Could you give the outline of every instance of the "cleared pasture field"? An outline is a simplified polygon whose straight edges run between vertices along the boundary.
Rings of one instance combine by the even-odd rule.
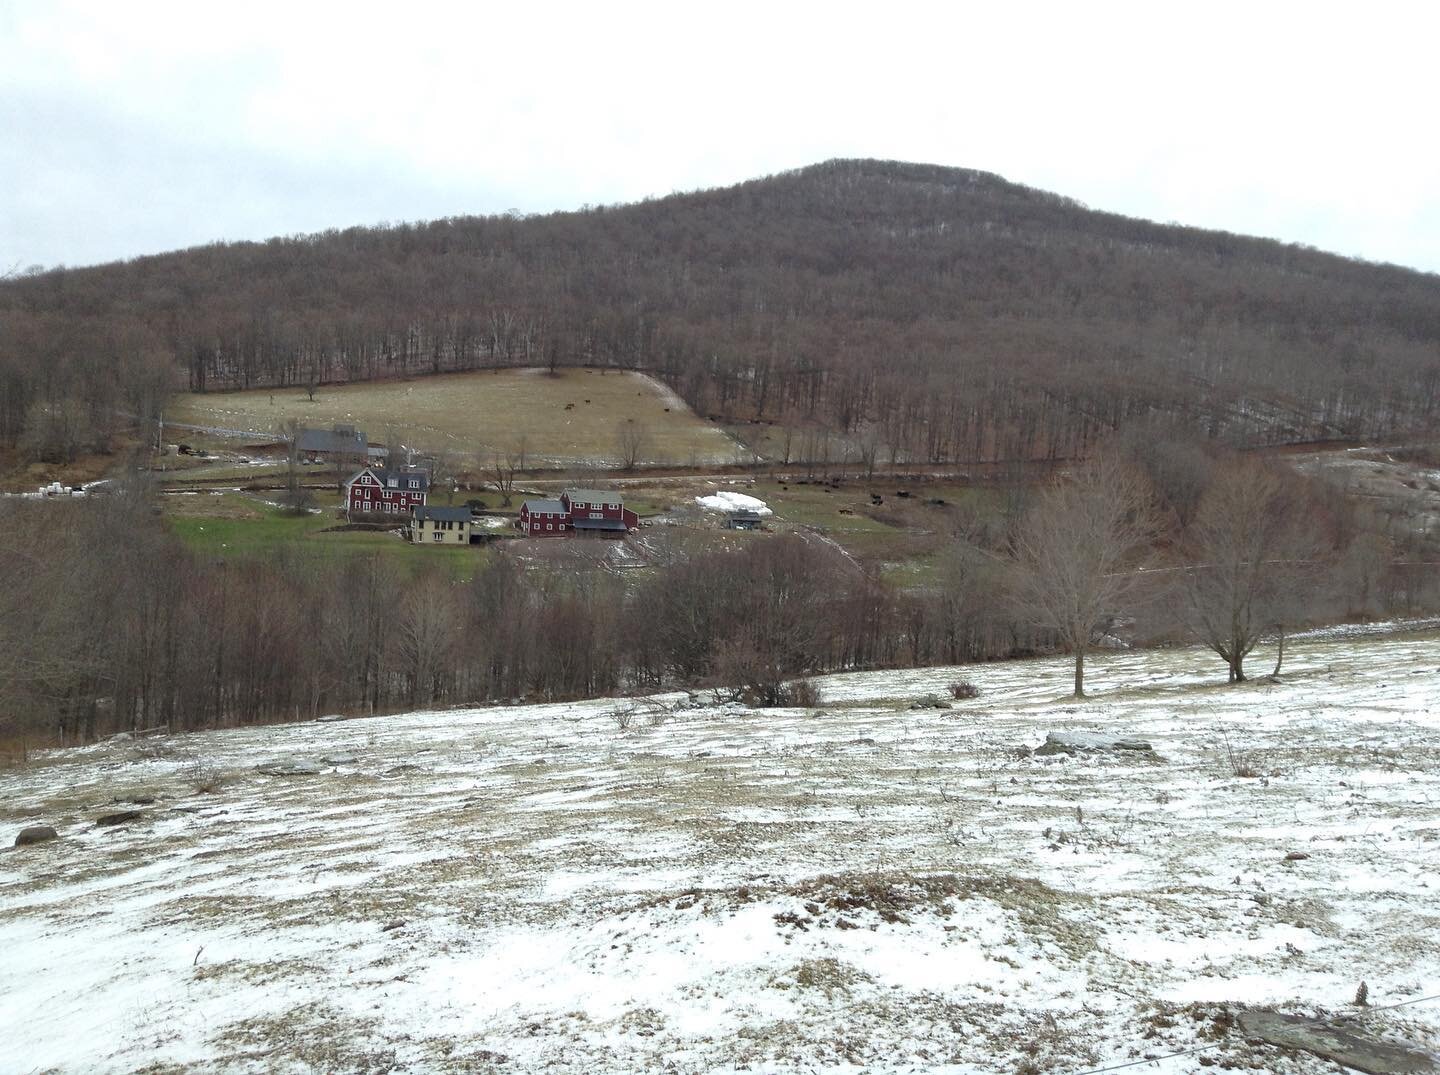
[[[392,558],[406,572],[437,565],[461,581],[471,578],[490,559],[490,550],[478,547],[421,548],[388,533],[373,531],[325,531],[338,523],[331,511],[299,516],[288,515],[264,501],[236,492],[199,493],[166,496],[163,503],[169,528],[194,552],[221,560],[272,560],[281,556],[305,558],[307,562],[334,562],[349,556],[378,554]]]
[[[174,423],[271,435],[292,417],[315,427],[348,421],[364,429],[372,441],[396,441],[418,448],[470,456],[513,450],[524,436],[527,465],[619,464],[621,428],[642,429],[641,465],[711,465],[734,462],[742,448],[719,427],[696,416],[677,396],[648,376],[632,372],[566,368],[553,376],[540,368],[444,375],[403,381],[320,387],[313,402],[302,388],[180,395],[174,400],[168,418]]]

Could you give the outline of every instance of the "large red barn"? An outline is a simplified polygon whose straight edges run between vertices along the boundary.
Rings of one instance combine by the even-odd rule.
[[[530,499],[522,503],[517,524],[528,536],[557,536],[568,532],[621,537],[639,525],[638,514],[624,507],[622,495],[612,491],[576,489],[563,492],[559,499]]]

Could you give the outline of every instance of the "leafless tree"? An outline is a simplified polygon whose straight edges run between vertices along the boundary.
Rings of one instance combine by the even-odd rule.
[[[1194,563],[1185,573],[1185,607],[1193,631],[1227,663],[1230,683],[1245,681],[1243,662],[1266,632],[1275,628],[1298,603],[1297,583],[1308,572],[1315,547],[1293,477],[1259,461],[1244,459],[1222,466],[1202,497],[1185,541]]]
[[[633,471],[642,456],[649,449],[650,439],[647,427],[628,418],[617,429],[617,447],[622,467],[627,471]]]
[[[286,488],[282,498],[282,504],[285,510],[298,514],[306,513],[311,506],[313,499],[308,490],[303,487],[299,467],[299,451],[298,442],[304,425],[296,418],[290,418],[281,423],[280,433],[284,440],[286,452]]]
[[[426,705],[438,700],[442,693],[445,678],[452,664],[450,657],[461,634],[446,582],[439,575],[427,575],[415,580],[407,590],[400,606],[400,613],[396,628],[396,639],[404,673],[409,686],[408,700],[411,705]]]
[[[491,454],[488,469],[496,489],[502,497],[502,506],[511,506],[516,481],[517,473],[524,469],[526,453],[526,439],[522,434],[511,447],[502,451],[498,450]]]
[[[1151,492],[1143,475],[1111,454],[1103,454],[1083,466],[1073,477],[1061,477],[1042,492],[1012,540],[1011,590],[1019,616],[1041,629],[1053,633],[1074,658],[1074,696],[1084,697],[1084,661],[1096,638],[1122,616],[1143,580],[1141,572],[1150,554],[1156,531]]]

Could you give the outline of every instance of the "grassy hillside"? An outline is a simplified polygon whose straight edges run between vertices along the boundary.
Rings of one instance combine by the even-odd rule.
[[[587,369],[524,369],[322,387],[313,394],[295,387],[226,393],[191,393],[177,397],[166,413],[171,422],[272,434],[289,418],[320,428],[344,421],[365,430],[372,441],[402,443],[429,451],[450,451],[465,459],[515,452],[523,440],[528,466],[592,463],[618,465],[621,461],[621,432],[628,429],[639,437],[639,464],[700,465],[734,463],[738,445],[720,429],[695,415],[684,403],[649,377],[631,372]]]
[[[1069,704],[1064,658],[821,677],[819,709],[666,708],[634,699],[467,709],[102,742],[0,772],[0,840],[43,823],[59,838],[5,854],[0,880],[0,994],[18,1014],[0,1041],[0,1070],[32,1071],[556,1072],[718,1071],[1060,1073],[1131,1065],[1134,1071],[1334,1073],[1336,1062],[1259,1043],[1235,1015],[1255,1006],[1342,1020],[1348,1034],[1437,1046],[1440,1005],[1423,1002],[1439,979],[1434,868],[1440,788],[1439,642],[1433,636],[1290,642],[1283,681],[1224,686],[1224,664],[1200,647],[1096,655],[1093,699]],[[1154,747],[1072,757],[1031,754],[1053,730],[1142,738]],[[974,682],[980,697],[941,711],[928,706],[958,676]],[[1179,1066],[1132,1066],[1189,1049]],[[1350,1004],[1363,977],[1372,1008]]]
[[[350,556],[378,553],[394,560],[403,569],[413,571],[428,565],[441,565],[458,579],[470,579],[487,560],[490,552],[484,547],[416,547],[390,532],[330,530],[341,522],[328,510],[299,516],[285,513],[259,499],[234,492],[167,495],[165,501],[167,527],[193,551],[223,561],[263,560],[272,562],[282,557],[335,561]]]

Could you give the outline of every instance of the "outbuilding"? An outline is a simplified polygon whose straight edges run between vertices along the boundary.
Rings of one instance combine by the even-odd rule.
[[[409,540],[417,544],[432,545],[470,545],[473,523],[473,515],[468,507],[419,506],[412,509],[411,522],[408,533]]]

